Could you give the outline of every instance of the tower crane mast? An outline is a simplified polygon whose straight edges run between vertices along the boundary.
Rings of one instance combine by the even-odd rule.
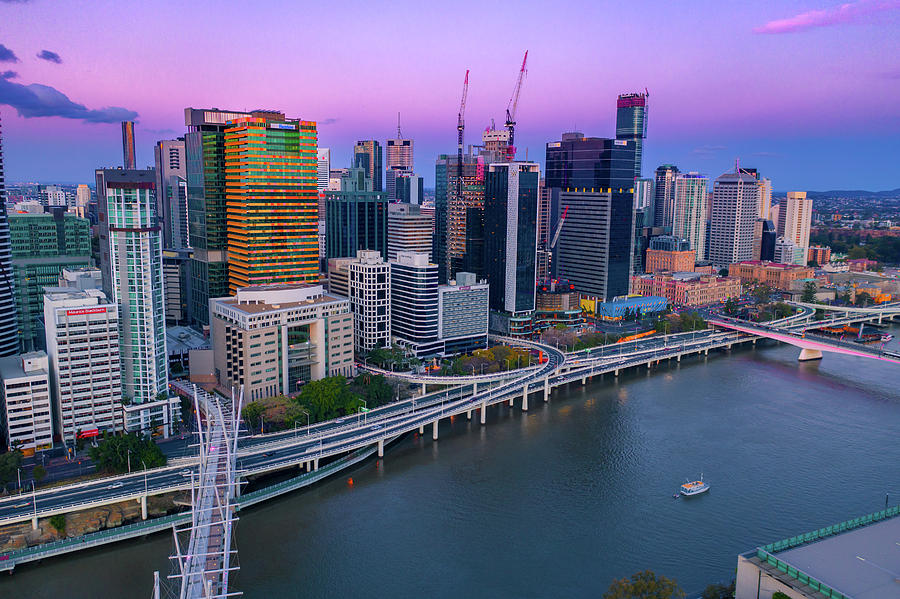
[[[523,60],[512,96],[510,98],[506,111],[506,121],[505,125],[509,133],[507,156],[508,160],[514,160],[516,151],[514,143],[514,131],[516,123],[515,119],[519,97],[524,79],[527,73],[526,65],[527,61],[528,51],[526,51]]]
[[[461,198],[461,194],[463,171],[463,149],[465,124],[464,120],[469,78],[469,70],[467,69],[465,76],[463,89],[460,106],[458,114],[458,121],[457,128],[458,136],[457,167],[456,196],[458,202]]]

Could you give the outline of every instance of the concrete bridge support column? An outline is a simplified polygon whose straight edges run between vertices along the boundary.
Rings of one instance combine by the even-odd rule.
[[[709,349],[707,348],[705,349],[704,350],[704,356],[708,356],[708,353]]]
[[[681,354],[678,354],[676,358],[676,361],[680,363],[681,359]]]
[[[38,529],[38,519],[36,516],[31,519],[33,529],[36,530]]]
[[[438,440],[438,432],[439,420],[435,420],[432,425],[433,431],[433,440]]]
[[[879,313],[878,319],[878,323],[881,324],[882,324],[883,313]]]
[[[313,463],[313,470],[316,471],[318,470],[319,466],[319,460],[318,458],[314,458]]]
[[[797,361],[806,361],[819,360],[823,358],[822,351],[814,349],[803,348]]]
[[[146,520],[148,516],[147,503],[147,495],[142,495],[140,499],[141,509],[141,514],[142,520]]]
[[[423,382],[421,386],[421,394],[424,395],[426,394],[426,383]]]
[[[619,375],[619,369],[615,369],[614,372],[614,377],[618,377]]]
[[[467,410],[466,414],[467,416],[467,420],[469,420],[469,422],[472,418],[472,410]]]
[[[648,361],[647,364],[647,369],[650,370],[652,366],[652,361]]]
[[[513,407],[514,405],[514,395],[511,395],[509,399],[509,407]]]
[[[522,407],[522,411],[527,412],[528,410],[528,387],[527,385],[523,388]]]
[[[487,406],[486,402],[481,403],[480,414],[480,422],[482,425],[486,424],[486,410]]]
[[[419,426],[419,431],[418,431],[420,435],[424,435],[424,425],[420,425],[422,426]]]
[[[587,379],[587,377],[582,377],[582,379],[581,383],[583,386],[586,385]]]
[[[384,440],[382,439],[378,441],[377,445],[378,451],[378,457],[381,458],[384,456]]]
[[[549,381],[549,376],[545,377],[544,384],[544,401],[547,402],[549,401],[550,392]]]

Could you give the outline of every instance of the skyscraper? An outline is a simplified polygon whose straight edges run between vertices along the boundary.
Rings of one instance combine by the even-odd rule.
[[[634,238],[635,234],[633,197],[635,145],[633,141],[586,137],[580,133],[565,133],[560,141],[548,143],[546,149],[546,186],[551,189],[551,240],[559,232],[552,259],[553,277],[568,280],[580,293],[605,300],[628,293],[632,268]],[[559,222],[566,214],[560,228]]]
[[[634,141],[635,153],[634,178],[642,178],[642,151],[643,141],[647,135],[647,104],[648,93],[631,93],[620,95],[617,100],[616,129],[616,139]]]
[[[122,135],[123,159],[123,168],[128,169],[136,169],[134,130],[134,122],[130,121],[124,121],[121,123]]]
[[[437,266],[429,261],[428,254],[402,251],[390,262],[391,308],[391,335],[401,345],[408,348],[419,358],[440,354],[443,350],[443,343],[438,340],[438,293]]]
[[[179,139],[158,141],[154,149],[157,180],[156,184],[158,205],[161,218],[164,247],[175,249],[190,247],[188,232],[188,216],[185,144],[184,137]]]
[[[714,183],[710,220],[710,243],[707,251],[708,259],[718,268],[724,268],[735,262],[745,261],[753,259],[753,240],[754,226],[758,212],[759,188],[757,181],[752,175],[737,169],[732,173],[726,173],[717,178]]]
[[[397,139],[387,139],[386,152],[386,190],[388,199],[393,200],[398,199],[396,188],[396,177],[402,173],[410,173],[414,172],[414,143],[412,139],[403,139],[399,125],[399,115],[398,117],[398,124]]]
[[[104,289],[111,302],[118,306],[120,335],[119,343],[122,373],[122,390],[126,430],[147,432],[158,427],[168,437],[177,412],[178,400],[168,399],[168,368],[166,347],[161,233],[156,213],[155,170],[98,169],[96,173],[100,223],[101,267]]]
[[[317,190],[320,194],[327,190],[329,182],[330,172],[330,149],[326,148],[317,148]]]
[[[383,182],[382,159],[383,161],[381,144],[376,140],[362,140],[357,142],[354,148],[354,158],[353,167],[362,168],[366,171],[367,176],[373,180],[373,191],[379,192],[384,191]]]
[[[777,228],[778,236],[791,241],[798,248],[802,248],[805,257],[808,253],[813,201],[812,199],[807,199],[806,192],[788,192],[787,196],[779,210]]]
[[[227,242],[226,184],[225,161],[225,128],[228,121],[249,116],[249,113],[204,109],[185,108],[185,123],[188,129],[185,139],[187,167],[189,242],[194,251],[190,268],[191,280],[191,294],[189,312],[193,321],[201,325],[209,325],[209,299],[229,295],[226,255]]]
[[[5,187],[2,145],[2,123],[0,123],[0,357],[16,355],[19,350],[18,327],[11,262],[11,252],[10,233],[6,205],[7,197]]]
[[[430,262],[432,247],[432,225],[430,215],[422,214],[420,206],[414,204],[397,203],[388,205],[387,238],[387,259],[392,262],[396,260],[399,252],[409,252],[424,253]],[[437,276],[437,268],[435,264],[435,276]]]
[[[659,227],[672,227],[674,216],[674,207],[675,179],[679,172],[676,166],[669,164],[658,166],[655,173],[654,194],[654,214],[653,225]]]
[[[88,185],[82,184],[78,184],[76,191],[76,200],[75,205],[78,207],[83,207],[87,208],[89,206],[91,198],[91,191]]]
[[[539,167],[536,163],[511,162],[491,164],[486,174],[484,215],[485,219],[485,269],[490,287],[490,306],[495,311],[514,315],[533,312],[535,305],[537,218],[538,185],[540,176]]]
[[[383,192],[372,190],[373,183],[363,168],[351,168],[346,176],[341,178],[341,190],[326,192],[326,258],[354,257],[359,250],[372,250],[377,252],[383,257],[387,257],[388,202]]]
[[[677,174],[675,181],[674,206],[674,215],[672,233],[674,237],[687,240],[695,254],[697,260],[702,260],[706,254],[706,231],[707,221],[706,206],[708,182],[708,178],[697,173]]]
[[[473,271],[465,265],[467,248],[472,245],[472,240],[466,236],[472,233],[477,233],[478,224],[469,227],[468,216],[483,215],[485,187],[485,165],[483,157],[465,153],[463,157],[462,178],[459,197],[457,193],[458,164],[456,155],[440,155],[435,164],[435,233],[432,257],[439,269],[439,280],[444,283],[456,272],[463,270]],[[480,265],[475,272],[481,272]]]
[[[88,220],[65,212],[65,208],[59,206],[50,213],[36,214],[14,214],[9,217],[12,263],[15,280],[15,292],[19,323],[19,335],[23,352],[44,349],[43,303],[44,287],[56,287],[61,271],[65,268],[91,265],[91,239],[90,224]]]
[[[422,178],[409,171],[395,171],[395,177],[394,181],[395,189],[395,200],[410,204],[416,204],[421,205],[424,200],[424,183]]]
[[[235,119],[225,130],[225,154],[228,239],[227,250],[229,291],[233,294],[239,288],[261,284],[288,284],[317,283],[319,276],[318,210],[316,150],[317,138],[316,123],[286,118],[281,112],[255,112],[251,116]]]
[[[390,345],[391,323],[391,273],[390,266],[377,251],[359,250],[356,259],[347,263],[349,294],[351,309],[354,315],[354,346],[357,354],[364,354],[374,349]]]

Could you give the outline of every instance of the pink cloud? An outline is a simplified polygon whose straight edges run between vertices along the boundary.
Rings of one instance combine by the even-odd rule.
[[[786,19],[774,20],[754,29],[754,33],[770,34],[791,33],[814,28],[855,22],[868,15],[893,10],[900,9],[900,0],[861,0],[830,8],[805,12]]]

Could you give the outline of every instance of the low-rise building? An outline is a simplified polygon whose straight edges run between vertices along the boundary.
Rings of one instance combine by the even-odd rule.
[[[615,321],[622,320],[632,315],[636,316],[661,312],[665,310],[668,305],[668,301],[666,297],[652,295],[644,297],[629,297],[607,302],[597,302],[595,309],[596,317],[606,321]]]
[[[821,266],[829,263],[831,259],[831,248],[826,246],[811,246],[808,251],[808,263],[812,263]]]
[[[900,508],[893,507],[881,511],[762,546],[738,556],[735,595],[735,599],[772,599],[776,592],[793,599],[819,599],[826,597],[864,599],[883,599],[897,596],[897,572],[900,568],[900,555],[896,543],[900,535]]]
[[[878,262],[874,260],[864,259],[848,259],[847,263],[851,272],[866,272],[874,269],[878,266]]]
[[[687,273],[662,273],[654,275],[642,275],[632,277],[632,289],[634,293],[646,296],[658,296],[666,298],[671,304],[687,306],[701,306],[720,302],[732,297],[739,297],[742,291],[741,281],[736,278],[689,272]]]
[[[695,252],[690,247],[690,243],[685,239],[679,239],[673,236],[665,235],[651,238],[645,259],[645,273],[670,272],[684,272],[693,270],[697,257]]]
[[[743,283],[762,283],[778,289],[788,290],[791,282],[798,279],[813,278],[815,269],[802,265],[777,263],[765,261],[745,261],[731,264],[729,268],[729,276],[738,278]]]
[[[219,384],[226,389],[244,389],[244,397],[250,401],[281,394],[294,394],[307,382],[335,375],[351,376],[353,372],[353,317],[348,299],[326,293],[321,285],[263,285],[239,288],[235,296],[210,299],[211,330],[215,369]]]
[[[169,369],[171,373],[178,374],[189,372],[190,355],[193,350],[207,350],[211,347],[209,339],[201,333],[189,327],[183,326],[171,326],[166,328],[166,343]]]
[[[574,328],[580,327],[583,321],[580,300],[580,295],[575,289],[574,285],[567,281],[554,279],[537,286],[535,305],[535,330],[540,331],[558,325]]]
[[[439,338],[443,342],[445,354],[457,354],[487,347],[488,341],[489,309],[489,285],[485,280],[478,281],[474,273],[456,272],[456,279],[438,287],[438,326]]]
[[[97,289],[47,288],[44,297],[44,317],[53,397],[56,414],[56,429],[65,445],[73,445],[79,437],[94,437],[105,431],[115,432],[124,430],[127,406],[123,406],[119,344],[119,322],[117,306],[109,301],[103,292]]]
[[[27,455],[31,455],[37,450],[51,449],[53,441],[52,412],[49,385],[49,373],[47,353],[40,351],[0,358],[0,397],[3,409],[5,436],[7,451],[17,448]]]

